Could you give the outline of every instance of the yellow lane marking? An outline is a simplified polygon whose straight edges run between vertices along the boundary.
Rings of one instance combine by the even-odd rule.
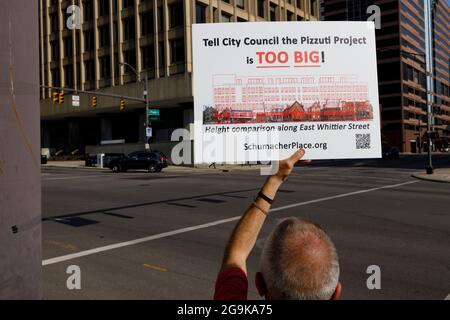
[[[168,270],[165,268],[150,264],[143,264],[144,267],[152,269],[163,272],[167,272]]]
[[[54,240],[46,240],[45,242],[49,244],[53,245],[66,249],[73,250],[77,250],[78,248],[78,247],[72,244],[68,243],[66,243]]]

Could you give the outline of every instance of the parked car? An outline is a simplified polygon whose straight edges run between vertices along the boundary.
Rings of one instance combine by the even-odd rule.
[[[108,168],[110,163],[113,159],[116,159],[125,158],[125,154],[121,153],[105,153],[103,159],[103,167]],[[96,154],[86,154],[85,157],[85,166],[96,166],[98,162],[98,155]]]
[[[110,167],[110,162],[116,159],[122,159],[126,157],[124,153],[105,153],[105,154],[103,158],[103,167],[108,168]]]
[[[392,147],[384,146],[383,145],[382,152],[382,158],[388,160],[395,160],[399,159],[399,155],[400,153],[398,148],[396,147],[390,146]]]
[[[167,158],[162,152],[156,151],[136,151],[131,153],[127,156],[122,158],[118,158],[112,159],[109,163],[109,168],[114,172],[125,172],[131,169],[145,169],[149,172],[161,172],[163,168],[167,167]]]

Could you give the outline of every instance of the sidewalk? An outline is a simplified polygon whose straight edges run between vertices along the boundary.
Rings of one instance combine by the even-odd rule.
[[[429,175],[423,172],[419,172],[411,175],[415,178],[423,180],[437,182],[450,183],[450,169],[436,169],[432,175]]]
[[[171,172],[187,172],[191,171],[202,172],[224,172],[244,170],[254,170],[262,168],[268,166],[260,165],[223,165],[217,164],[215,169],[206,165],[196,165],[195,167],[189,166],[182,166],[170,165],[162,171]],[[106,170],[110,170],[109,168],[87,167],[85,165],[85,161],[81,160],[82,161],[49,161],[45,164],[41,165],[42,168],[63,168],[80,169],[99,170],[103,171]]]

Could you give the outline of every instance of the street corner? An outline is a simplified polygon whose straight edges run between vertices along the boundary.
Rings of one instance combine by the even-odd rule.
[[[435,170],[433,174],[427,174],[423,172],[412,173],[412,177],[413,177],[417,179],[434,182],[446,183],[450,183],[450,168],[446,169],[439,169]]]

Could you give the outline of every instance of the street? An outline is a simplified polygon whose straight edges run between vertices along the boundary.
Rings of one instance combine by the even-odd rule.
[[[160,173],[152,174],[142,171],[114,174],[109,172],[89,169],[43,168],[42,173],[43,262],[44,299],[211,299],[225,244],[239,217],[251,203],[264,179],[255,168],[242,168],[223,173],[219,166],[217,170],[196,170],[181,168],[171,168]],[[318,162],[306,167],[297,167],[279,192],[256,246],[248,262],[250,299],[259,299],[253,281],[264,240],[278,220],[291,216],[304,217],[318,223],[327,231],[337,247],[341,265],[342,299],[444,299],[450,292],[449,236],[450,224],[450,184],[422,181],[411,177],[412,173],[422,169],[425,161],[423,156],[404,156],[398,161],[369,160],[365,161]],[[81,290],[68,290],[66,268],[75,264],[81,268]],[[367,266],[376,265],[381,268],[381,290],[368,290],[366,283],[368,277]],[[436,166],[450,166],[449,155],[435,157]]]

